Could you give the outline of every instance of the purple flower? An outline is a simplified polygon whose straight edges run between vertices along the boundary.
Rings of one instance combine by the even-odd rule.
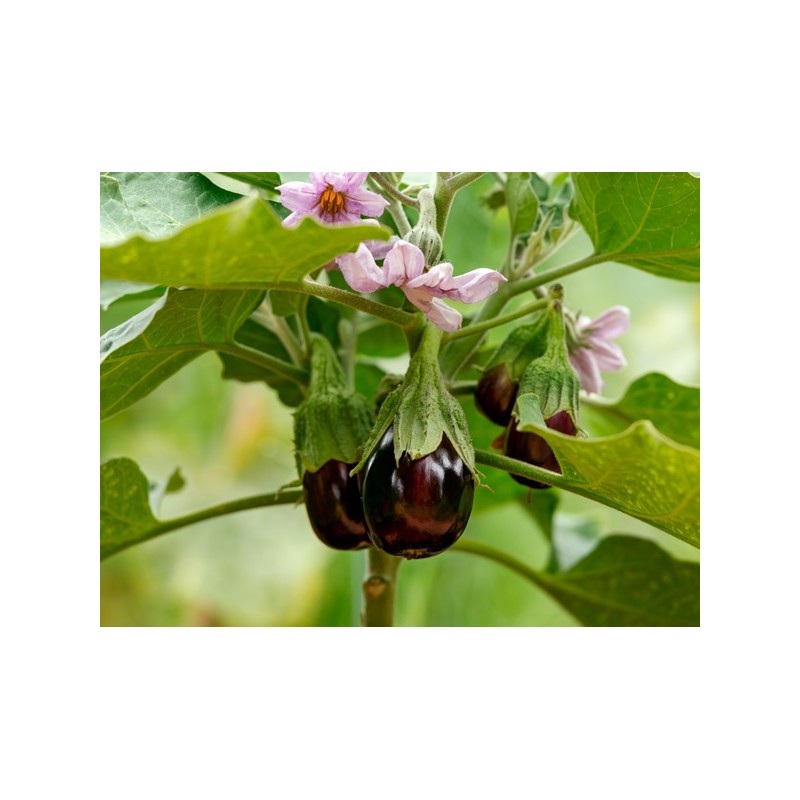
[[[629,309],[622,306],[616,306],[605,311],[593,320],[585,316],[579,316],[574,327],[578,340],[569,342],[569,358],[580,379],[582,388],[588,393],[600,393],[604,385],[600,372],[612,372],[621,369],[627,363],[621,348],[609,340],[623,334],[629,327]]]
[[[367,293],[393,285],[400,287],[410,302],[422,311],[426,318],[441,329],[452,332],[461,328],[462,315],[439,299],[446,297],[466,303],[478,302],[493,294],[506,278],[494,270],[482,268],[454,277],[452,264],[443,261],[426,272],[422,250],[405,240],[398,240],[385,258],[383,267],[377,267],[373,253],[362,243],[356,252],[339,256],[337,263],[349,285],[357,291]]]
[[[281,195],[281,203],[292,212],[284,221],[284,225],[291,228],[298,224],[303,217],[313,216],[328,224],[355,223],[361,221],[361,215],[372,217],[379,217],[388,203],[383,197],[362,187],[369,173],[365,172],[348,172],[337,174],[330,172],[310,172],[311,183],[296,181],[284,183],[277,187]]]

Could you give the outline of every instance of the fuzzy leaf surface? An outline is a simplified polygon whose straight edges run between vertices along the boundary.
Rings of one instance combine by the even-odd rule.
[[[608,260],[626,264],[659,276],[686,281],[700,281],[700,180],[687,173],[587,173],[571,173],[576,192],[570,208],[570,215],[580,222],[590,237],[596,254],[608,254]]]
[[[134,236],[119,244],[101,249],[101,275],[105,278],[186,287],[209,288],[282,288],[274,284],[296,283],[337,256],[355,249],[364,239],[387,239],[391,232],[378,226],[352,225],[326,227],[307,217],[294,229],[285,228],[269,204],[256,197],[244,197],[191,223],[171,237],[157,239]]]
[[[115,244],[135,234],[157,237],[170,235],[204,214],[238,199],[239,195],[227,191],[217,186],[202,174],[194,172],[174,173],[161,172],[123,173],[108,172],[100,175],[100,238],[103,245]],[[146,283],[160,283],[157,281],[140,281]]]
[[[552,484],[612,507],[655,526],[699,548],[700,456],[699,451],[672,441],[657,430],[650,421],[638,421],[622,433],[613,436],[589,439],[566,436],[541,425],[533,414],[526,416],[526,407],[518,401],[521,418],[519,429],[536,433],[548,441],[562,469],[563,476],[554,475]]]
[[[117,458],[103,463],[100,468],[100,558],[104,558],[122,549],[132,542],[139,540],[159,523],[153,513],[149,500],[150,486],[147,478],[136,463],[128,458]]]
[[[678,443],[700,449],[700,388],[680,385],[661,373],[648,373],[630,384],[622,398],[614,402],[595,400],[582,406],[582,423],[594,434],[600,436],[610,435],[621,432],[637,420],[648,419],[664,434]]]
[[[148,394],[165,380],[202,353],[233,342],[236,331],[260,302],[264,293],[256,290],[234,292],[185,290],[171,289],[151,306],[101,337],[101,420],[112,416]]]
[[[700,569],[698,564],[675,559],[652,542],[634,537],[615,535],[603,539],[590,553],[567,570],[553,575],[541,576],[537,583],[585,626],[700,626]]]

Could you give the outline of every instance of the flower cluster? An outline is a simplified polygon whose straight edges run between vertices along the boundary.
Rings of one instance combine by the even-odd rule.
[[[400,287],[410,302],[422,311],[426,318],[441,329],[451,332],[460,329],[462,318],[460,313],[443,302],[440,298],[448,298],[467,303],[479,302],[492,295],[506,278],[497,271],[485,268],[477,269],[460,276],[454,276],[452,264],[444,261],[426,271],[423,253],[417,246],[399,239],[385,257],[383,267],[378,267],[370,250],[363,243],[354,254],[346,254],[337,258],[337,263],[347,283],[356,291],[368,293],[392,285]]]
[[[410,302],[424,313],[426,318],[441,329],[452,332],[461,328],[462,315],[444,302],[440,298],[450,298],[466,303],[478,302],[493,294],[506,278],[496,271],[484,268],[474,270],[464,275],[454,276],[452,264],[443,261],[426,271],[424,255],[420,248],[406,241],[394,237],[389,242],[369,241],[360,244],[356,253],[339,256],[335,261],[348,284],[357,291],[367,293],[393,285],[401,288]],[[282,204],[292,212],[283,223],[291,228],[297,225],[303,217],[312,216],[328,224],[361,222],[361,215],[379,217],[389,202],[378,194],[363,188],[368,172],[340,173],[310,172],[311,183],[295,181],[278,186]],[[378,266],[375,259],[383,259],[383,267]]]
[[[581,386],[587,393],[600,393],[604,385],[600,372],[614,372],[626,366],[626,360],[621,348],[610,340],[619,336],[626,332],[629,326],[629,309],[622,306],[615,306],[605,311],[593,320],[586,316],[579,316],[574,325],[574,336],[569,337],[569,360],[580,378]]]

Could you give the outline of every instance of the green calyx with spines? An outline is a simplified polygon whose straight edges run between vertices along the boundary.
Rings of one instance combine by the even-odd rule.
[[[533,320],[530,324],[518,327],[512,331],[491,357],[484,370],[486,372],[499,365],[505,364],[507,368],[510,379],[515,382],[519,381],[525,369],[531,361],[543,355],[547,347],[548,323],[548,312],[539,312],[534,315]]]
[[[580,381],[569,361],[563,310],[559,293],[553,300],[545,315],[546,319],[545,325],[547,346],[543,354],[529,362],[520,379],[517,401],[513,412],[520,430],[533,429],[559,412],[566,410],[577,428],[578,421]]]
[[[302,477],[304,471],[315,472],[330,460],[338,460],[350,464],[357,462],[373,423],[373,414],[368,400],[348,387],[343,370],[329,340],[315,333],[312,338],[310,379],[308,395],[296,410],[294,417],[294,436],[298,473]]]
[[[475,466],[474,449],[464,411],[459,403],[447,390],[438,364],[438,351],[443,331],[431,325],[426,325],[418,348],[412,358],[402,384],[389,394],[382,406],[364,449],[362,457],[352,474],[362,470],[369,455],[378,444],[389,427],[394,425],[394,448],[395,460],[397,464],[405,453],[413,460],[417,460],[435,451],[441,443],[443,436],[447,437],[462,460],[473,475],[478,476]]]

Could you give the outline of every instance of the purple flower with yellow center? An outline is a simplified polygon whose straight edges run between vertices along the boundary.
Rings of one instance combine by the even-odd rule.
[[[604,387],[601,372],[613,372],[623,368],[627,363],[622,349],[610,340],[623,334],[628,330],[630,312],[628,308],[621,306],[616,306],[605,311],[593,320],[586,316],[578,316],[574,326],[574,336],[568,336],[569,354],[570,362],[580,378],[581,387],[588,393],[600,393]]]
[[[281,195],[281,204],[292,212],[284,221],[284,225],[294,228],[305,216],[313,216],[327,224],[358,223],[363,215],[369,217],[379,217],[389,202],[377,193],[362,188],[369,172],[345,172],[338,174],[330,172],[310,172],[311,183],[296,181],[287,182],[277,187]]]
[[[460,313],[443,302],[442,298],[448,298],[467,303],[479,302],[492,295],[506,278],[497,271],[485,268],[477,269],[462,275],[454,276],[452,264],[444,261],[426,271],[423,253],[418,247],[404,240],[398,240],[386,256],[382,267],[378,267],[374,256],[365,245],[361,244],[356,252],[337,257],[337,263],[347,283],[358,292],[370,293],[392,285],[399,287],[413,305],[420,309],[428,320],[441,329],[451,332],[461,328],[462,317]]]

